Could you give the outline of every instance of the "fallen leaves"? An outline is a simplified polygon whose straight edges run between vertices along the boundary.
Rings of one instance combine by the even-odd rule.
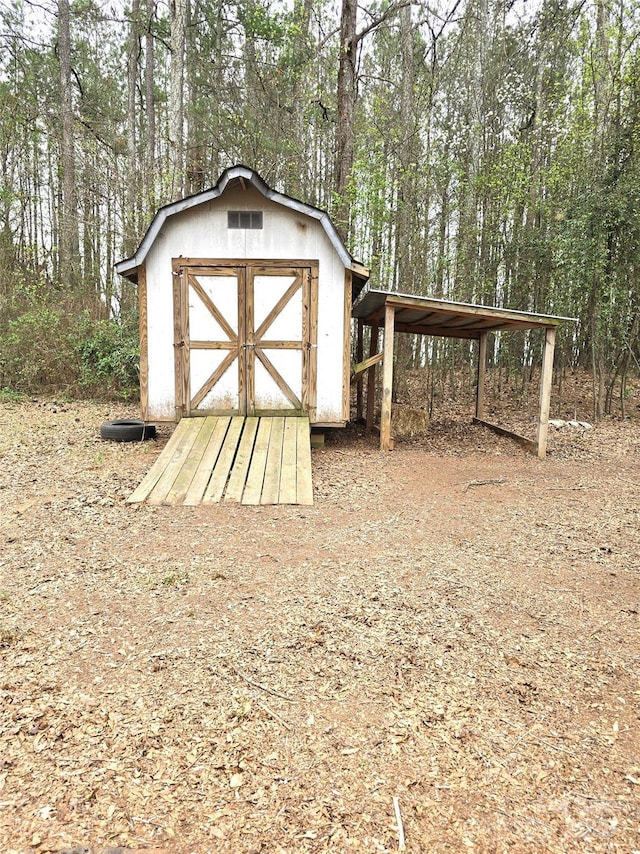
[[[578,460],[567,433],[553,439],[560,454],[542,466],[505,441],[462,423],[448,434],[435,417],[431,435],[381,458],[373,441],[346,431],[313,453],[318,502],[302,514],[294,508],[131,508],[122,501],[147,469],[154,449],[101,443],[92,433],[107,416],[99,407],[82,404],[56,416],[56,429],[21,431],[20,423],[47,416],[45,410],[4,409],[0,504],[11,524],[0,532],[0,838],[4,850],[60,851],[77,847],[199,851],[395,851],[399,845],[398,803],[407,850],[633,850],[639,804],[637,646],[638,460],[627,452],[628,484],[619,478],[619,456],[637,440],[637,430],[591,430]],[[493,482],[497,488],[461,490],[460,483]]]

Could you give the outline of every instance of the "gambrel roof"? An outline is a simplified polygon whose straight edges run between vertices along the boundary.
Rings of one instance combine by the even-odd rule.
[[[142,264],[164,224],[170,217],[201,205],[220,197],[232,181],[238,180],[249,183],[267,199],[318,221],[345,267],[353,272],[360,285],[354,290],[359,291],[369,275],[368,269],[352,258],[326,212],[270,188],[256,171],[243,165],[236,165],[224,171],[214,187],[196,194],[169,204],[159,209],[141,243],[133,256],[118,262],[115,266],[116,271],[125,277],[135,279],[138,267]]]

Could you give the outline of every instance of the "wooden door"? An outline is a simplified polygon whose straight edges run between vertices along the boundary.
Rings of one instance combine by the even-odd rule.
[[[245,271],[240,267],[221,267],[204,265],[179,267],[176,271],[175,316],[176,377],[176,405],[179,415],[187,416],[201,414],[244,414],[244,396],[242,392],[242,359],[245,344],[243,314]]]
[[[233,414],[312,414],[315,406],[316,345],[317,331],[315,287],[317,279],[311,266],[282,262],[259,262],[243,265],[180,261],[175,261],[176,291],[175,297],[176,395],[178,415]]]
[[[312,344],[309,325],[310,291],[310,268],[277,266],[248,266],[246,280],[246,294],[247,410],[250,414],[291,413],[303,414],[309,408],[309,357]]]

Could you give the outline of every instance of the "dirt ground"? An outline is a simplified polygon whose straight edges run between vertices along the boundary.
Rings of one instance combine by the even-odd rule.
[[[167,441],[168,427],[144,445],[100,441],[100,422],[136,412],[120,405],[37,400],[0,405],[0,851],[45,852],[153,849],[165,852],[389,852],[405,846],[407,852],[640,852],[640,412],[627,420],[551,431],[549,459],[541,463],[511,441],[453,416],[434,420],[428,436],[399,444],[386,456],[356,428],[334,433],[313,454],[315,502],[312,507],[149,507],[124,503]]]

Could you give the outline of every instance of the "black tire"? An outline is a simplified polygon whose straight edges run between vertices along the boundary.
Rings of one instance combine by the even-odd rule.
[[[102,424],[100,430],[100,435],[102,439],[123,442],[137,442],[156,437],[156,427],[152,425],[146,425],[143,421],[135,419],[122,419],[118,420],[107,421]]]

